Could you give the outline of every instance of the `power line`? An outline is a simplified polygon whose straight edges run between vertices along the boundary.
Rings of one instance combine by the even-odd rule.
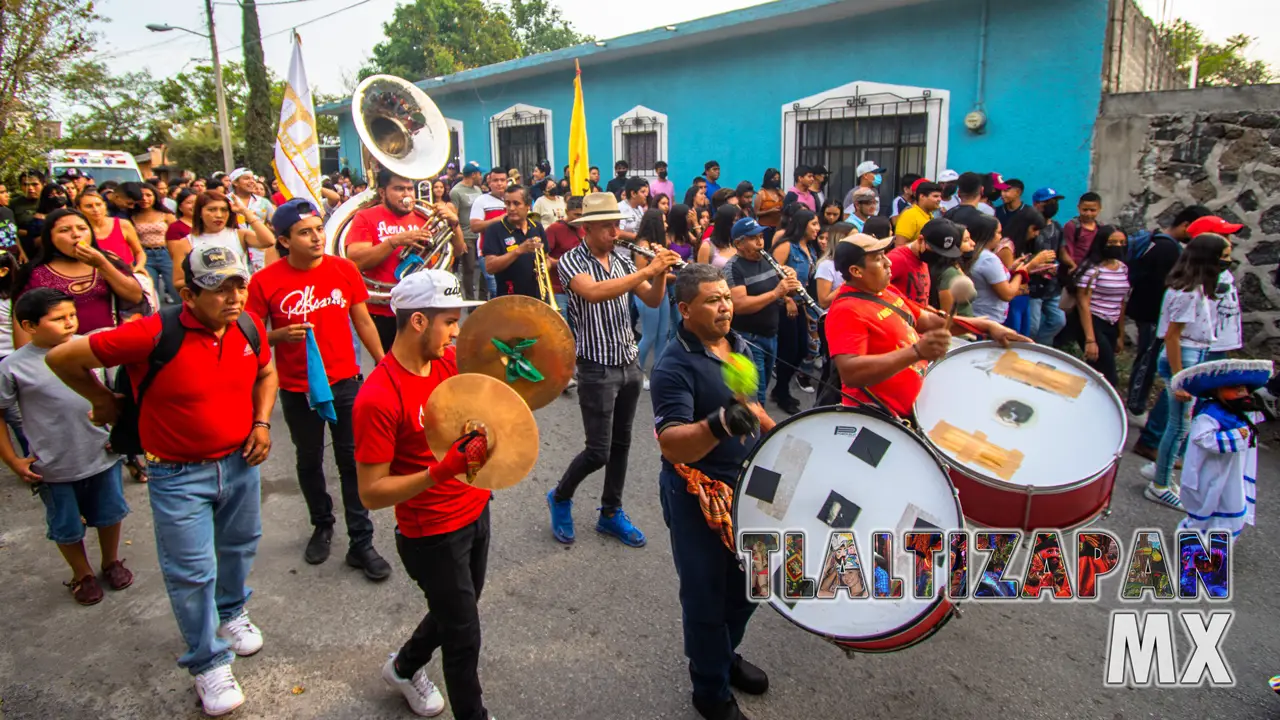
[[[270,33],[261,35],[258,39],[262,40],[273,37],[292,32],[298,28],[323,20],[338,14],[373,1],[374,0],[359,0],[359,1],[334,11],[300,23],[295,24],[288,28]],[[219,48],[219,53],[228,53],[232,51],[242,49],[244,45],[237,45],[230,48]]]
[[[313,0],[275,0],[270,2],[264,2],[256,3],[256,7],[267,7],[281,5],[289,5],[315,1]],[[232,6],[243,7],[243,2],[229,2],[219,1],[213,3],[216,5]]]

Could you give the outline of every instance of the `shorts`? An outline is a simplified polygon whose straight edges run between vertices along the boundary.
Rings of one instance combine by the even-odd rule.
[[[38,488],[38,493],[46,506],[47,538],[60,545],[74,544],[83,540],[86,526],[98,528],[109,527],[120,522],[129,514],[130,510],[123,493],[121,470],[122,464],[118,462],[109,468],[98,474],[74,482],[42,483]]]

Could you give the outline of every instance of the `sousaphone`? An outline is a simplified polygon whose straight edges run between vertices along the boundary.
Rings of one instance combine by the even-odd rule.
[[[352,116],[362,144],[362,158],[366,180],[374,187],[379,167],[427,187],[426,194],[419,191],[415,200],[406,203],[407,209],[423,217],[432,239],[422,244],[401,248],[396,278],[427,268],[449,270],[453,263],[452,232],[448,222],[437,214],[429,189],[430,183],[418,182],[436,177],[447,162],[450,151],[450,138],[448,125],[434,102],[420,89],[405,80],[390,75],[374,75],[361,82],[352,96]],[[332,213],[325,227],[329,254],[346,258],[346,233],[356,213],[379,203],[376,189],[372,187],[345,202]],[[366,279],[372,304],[389,304],[393,284]]]

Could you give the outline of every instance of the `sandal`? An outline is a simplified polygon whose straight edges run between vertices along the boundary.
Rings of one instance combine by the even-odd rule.
[[[132,572],[125,567],[123,560],[118,560],[106,566],[102,570],[104,578],[111,589],[115,591],[119,591],[128,587],[133,583],[134,579]]]
[[[103,599],[103,592],[95,576],[89,575],[82,578],[63,584],[72,591],[73,596],[78,603],[85,606],[95,605]]]
[[[136,457],[126,461],[125,466],[129,471],[135,482],[146,484],[149,479],[144,465]]]

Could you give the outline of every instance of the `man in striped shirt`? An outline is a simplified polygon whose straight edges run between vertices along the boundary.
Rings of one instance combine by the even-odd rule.
[[[588,194],[584,199],[582,216],[572,223],[585,229],[584,242],[563,255],[556,267],[568,297],[568,315],[575,330],[579,394],[586,437],[585,449],[569,464],[557,487],[547,493],[553,536],[566,545],[574,541],[572,502],[574,491],[587,476],[605,467],[601,512],[595,530],[615,537],[632,548],[645,545],[645,535],[633,525],[621,506],[634,414],[642,389],[643,375],[637,363],[638,349],[630,323],[629,296],[632,292],[649,307],[658,308],[665,296],[667,270],[680,260],[674,252],[661,248],[645,270],[638,271],[630,260],[613,253],[622,217],[615,197],[607,192]]]

